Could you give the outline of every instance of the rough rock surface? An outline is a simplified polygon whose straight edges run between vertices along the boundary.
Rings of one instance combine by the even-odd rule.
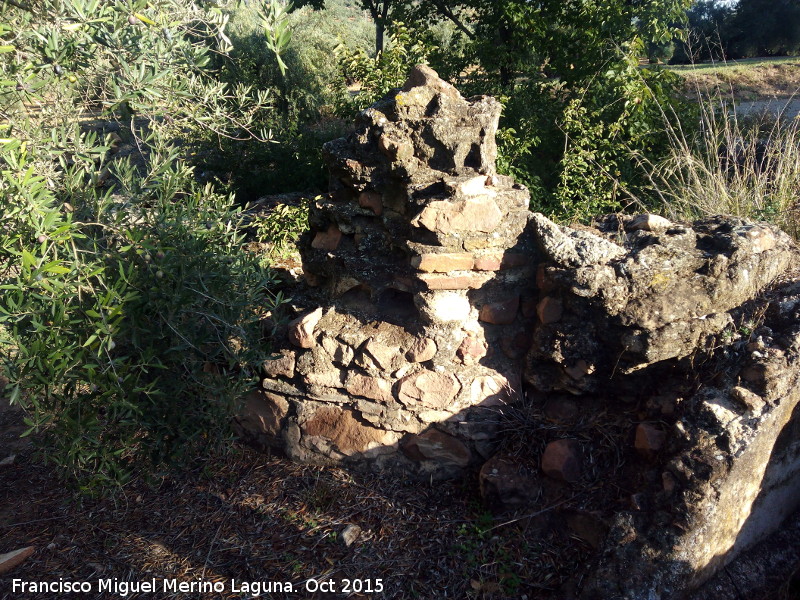
[[[732,324],[729,312],[752,298],[785,270],[794,256],[792,239],[774,227],[746,222],[742,219],[716,217],[656,231],[637,229],[625,234],[625,222],[612,215],[593,231],[566,232],[539,214],[532,219],[536,240],[546,259],[539,265],[541,297],[538,313],[542,324],[536,329],[525,375],[526,380],[540,391],[565,390],[575,393],[600,391],[616,373],[626,374],[666,360],[689,356],[705,345],[707,341]],[[764,239],[772,240],[769,249],[764,250]]]
[[[249,398],[246,414],[238,420],[260,444],[283,449],[289,455],[309,462],[363,464],[379,469],[397,469],[427,477],[451,476],[489,457],[494,445],[498,409],[519,399],[522,367],[535,314],[522,315],[521,298],[533,299],[535,250],[527,230],[529,196],[527,190],[495,172],[495,135],[501,107],[492,97],[465,98],[427,67],[415,67],[405,85],[359,115],[353,134],[325,145],[324,152],[331,173],[330,194],[311,207],[308,231],[299,243],[308,290],[272,360],[265,363],[262,398]]]
[[[261,444],[279,448],[297,460],[327,464],[347,464],[432,478],[452,476],[480,466],[481,491],[492,506],[515,509],[528,505],[554,528],[567,532],[597,551],[562,597],[658,600],[681,597],[775,528],[800,500],[799,392],[800,374],[800,287],[769,288],[798,258],[789,236],[771,226],[731,217],[711,217],[691,223],[674,223],[657,215],[605,216],[591,226],[564,227],[528,210],[528,191],[495,171],[498,102],[488,97],[465,99],[427,67],[415,67],[406,84],[359,115],[353,134],[324,146],[331,175],[331,193],[311,207],[308,230],[300,243],[306,287],[292,296],[297,304],[277,339],[274,358],[265,365],[262,391],[249,397],[238,425]],[[517,409],[525,412],[525,453],[498,453],[499,434]]]
[[[583,598],[678,598],[713,575],[741,553],[757,544],[773,531],[797,508],[800,497],[800,417],[800,286],[795,282],[763,308],[763,324],[749,335],[756,339],[743,347],[734,345],[717,369],[724,369],[713,383],[701,386],[683,405],[664,440],[665,448],[656,464],[663,476],[641,493],[643,505],[650,507],[648,511],[618,513],[597,567],[584,590]],[[637,451],[641,439],[637,430]]]

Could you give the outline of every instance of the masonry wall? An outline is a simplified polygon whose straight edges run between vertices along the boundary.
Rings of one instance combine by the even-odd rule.
[[[529,191],[495,171],[499,103],[488,97],[465,99],[427,67],[418,66],[403,87],[361,113],[350,136],[326,144],[324,151],[331,173],[330,194],[314,204],[300,247],[305,281],[293,295],[298,314],[275,338],[275,356],[266,362],[261,389],[249,396],[239,424],[249,437],[301,461],[371,469],[428,479],[457,476],[479,469],[483,495],[504,509],[555,502],[583,488],[596,497],[591,538],[598,546],[598,562],[580,576],[586,598],[672,598],[700,582],[778,524],[764,515],[784,514],[796,504],[785,491],[795,489],[799,451],[780,432],[795,425],[794,408],[800,399],[790,383],[797,374],[800,321],[786,316],[800,309],[788,291],[764,293],[797,262],[797,252],[790,238],[772,226],[718,216],[687,224],[652,215],[602,217],[590,227],[565,227],[528,210]],[[765,325],[747,356],[725,339],[756,301],[775,313],[782,337]],[[524,459],[503,453],[501,426],[508,426],[507,412],[519,409],[531,413],[530,430],[543,432]],[[617,453],[615,471],[598,470],[610,444]],[[721,360],[707,379],[696,367],[698,358]],[[603,427],[611,414],[616,422],[613,435]]]

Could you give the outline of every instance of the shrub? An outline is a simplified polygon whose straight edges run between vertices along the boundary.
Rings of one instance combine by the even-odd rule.
[[[270,133],[270,144],[257,139],[234,137],[210,139],[198,153],[197,161],[206,176],[218,180],[235,193],[240,204],[266,195],[302,190],[314,193],[327,188],[327,173],[322,160],[321,148],[324,143],[343,134],[347,124],[336,117],[336,107],[346,104],[348,95],[335,50],[343,44],[354,49],[371,47],[372,26],[364,20],[361,11],[350,8],[343,2],[334,2],[327,10],[302,9],[291,13],[265,14],[263,7],[255,3],[234,7],[226,30],[233,44],[232,52],[216,61],[220,78],[229,84],[242,83],[255,89],[270,90],[271,110],[259,113],[259,129]],[[264,21],[276,17],[291,35],[280,50],[281,62],[287,67],[283,70],[273,50],[264,44]]]
[[[229,199],[194,185],[190,168],[158,148],[144,176],[125,161],[113,166],[121,194],[97,192],[70,211],[48,188],[16,141],[5,146],[2,157],[6,165],[0,197],[7,218],[0,240],[0,262],[3,268],[0,322],[3,327],[3,360],[11,381],[11,401],[21,403],[29,412],[26,422],[33,430],[44,430],[47,449],[43,456],[63,467],[68,474],[83,477],[86,489],[114,482],[123,484],[133,469],[144,464],[160,466],[196,455],[200,448],[219,444],[228,434],[226,423],[236,399],[255,374],[251,367],[259,353],[259,315],[252,307],[269,304],[269,276],[258,267],[256,259],[240,251],[239,212],[228,208]]]
[[[262,349],[259,311],[269,310],[282,299],[271,294],[271,275],[260,266],[258,257],[242,252],[241,213],[227,196],[198,181],[188,159],[197,139],[244,137],[266,104],[268,94],[218,83],[208,70],[210,52],[227,50],[224,12],[177,0],[104,4],[96,0],[40,0],[25,10],[8,11],[1,58],[0,108],[7,124],[0,142],[0,203],[5,218],[0,233],[0,356],[9,377],[11,400],[26,408],[29,432],[39,431],[43,457],[61,466],[64,474],[76,477],[86,492],[125,482],[134,473],[161,469],[223,443],[229,436],[229,416],[244,387],[251,385]],[[25,106],[35,103],[41,108],[31,116]],[[127,141],[127,156],[113,154]]]
[[[421,39],[414,39],[410,30],[402,23],[394,23],[390,33],[387,48],[374,57],[370,57],[363,49],[353,50],[343,45],[338,48],[338,55],[343,72],[348,79],[360,83],[359,93],[347,104],[339,109],[341,114],[348,115],[354,110],[366,108],[387,94],[391,89],[399,87],[404,83],[410,70],[417,64],[426,63],[429,53],[434,49]]]

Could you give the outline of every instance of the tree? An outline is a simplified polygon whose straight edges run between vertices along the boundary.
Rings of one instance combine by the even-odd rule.
[[[691,0],[541,0],[537,2],[526,0],[433,0],[429,2],[405,2],[402,9],[395,9],[396,14],[404,13],[406,22],[417,23],[435,18],[446,19],[455,24],[458,30],[470,40],[475,50],[474,56],[488,71],[496,73],[504,86],[513,86],[516,78],[544,69],[547,74],[575,81],[594,74],[604,64],[618,56],[620,48],[644,48],[648,43],[665,44],[680,34],[680,27]]]
[[[425,24],[435,20],[449,20],[466,43],[458,62],[451,56],[432,57],[431,65],[449,79],[458,81],[465,94],[488,93],[499,97],[505,103],[500,133],[500,166],[531,188],[534,206],[568,219],[622,209],[624,190],[637,187],[631,152],[653,156],[664,148],[662,108],[674,105],[670,91],[674,76],[666,71],[639,69],[639,59],[646,54],[648,44],[667,44],[680,35],[690,0],[433,0],[426,2],[405,2],[393,14],[419,28],[418,35],[423,37]]]
[[[729,42],[732,55],[744,57],[766,55],[792,55],[800,52],[800,2],[796,0],[740,0],[732,20],[733,33]]]
[[[392,19],[392,12],[403,0],[359,0],[359,3],[363,10],[368,11],[375,25],[375,50],[377,54],[383,51],[384,47],[384,41],[386,29]],[[317,10],[325,8],[325,0],[298,0],[292,4],[297,8],[305,6],[309,6]]]
[[[729,55],[732,18],[735,13],[734,7],[726,3],[722,3],[717,0],[700,0],[694,4],[688,12],[688,23],[686,39],[679,41],[676,54],[672,62],[691,63],[710,60],[725,60]]]

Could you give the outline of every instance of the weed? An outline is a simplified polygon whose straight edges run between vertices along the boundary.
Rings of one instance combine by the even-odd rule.
[[[298,205],[279,204],[267,214],[256,219],[254,224],[258,241],[267,245],[269,257],[282,257],[295,251],[295,244],[302,232],[306,230],[308,225],[308,213],[309,203],[308,199],[303,199]]]
[[[650,182],[650,197],[641,199],[644,206],[659,204],[666,214],[675,219],[691,219],[714,214],[728,214],[756,220],[769,220],[797,238],[800,234],[800,122],[786,118],[782,113],[776,116],[764,114],[742,116],[734,109],[736,98],[718,88],[709,91],[697,89],[698,107],[696,123],[682,122],[666,108],[662,113],[665,130],[669,139],[669,150],[665,159],[659,162],[651,162],[634,153],[634,157]]]

